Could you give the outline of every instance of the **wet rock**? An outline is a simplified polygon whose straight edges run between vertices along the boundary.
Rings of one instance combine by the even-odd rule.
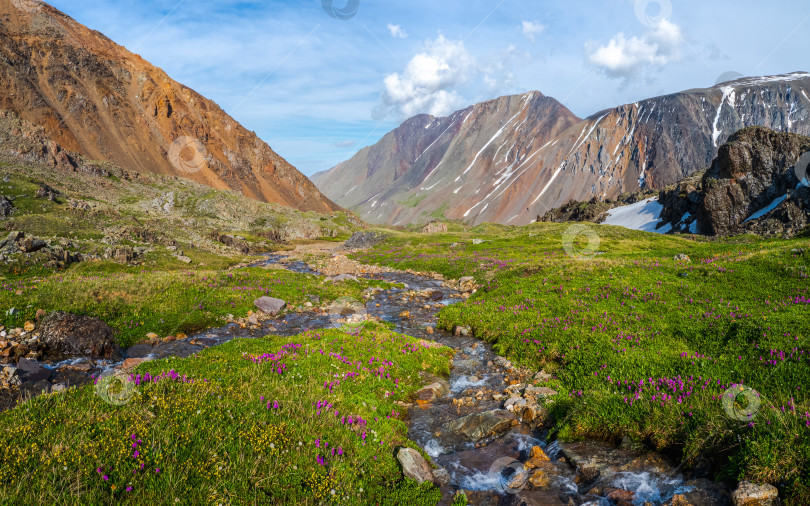
[[[388,235],[380,232],[370,231],[361,231],[354,234],[344,244],[345,248],[356,249],[369,248],[378,244],[388,238]]]
[[[521,397],[510,397],[504,404],[504,409],[508,410],[513,412],[522,407],[525,406],[527,401]]]
[[[52,312],[43,319],[40,339],[49,357],[89,356],[95,358],[111,358],[117,354],[117,347],[113,338],[114,330],[100,319],[86,316],[80,316],[63,312]]]
[[[441,484],[448,485],[450,482],[450,476],[447,470],[443,468],[439,468],[432,471],[432,473],[436,481]]]
[[[474,441],[478,441],[487,437],[501,435],[518,423],[513,414],[505,410],[493,410],[480,413],[475,413],[450,422],[446,426],[447,430],[457,432],[462,434]]]
[[[524,464],[526,467],[531,469],[540,467],[544,462],[549,462],[550,458],[546,454],[543,449],[539,446],[533,446],[530,452],[530,457],[528,461]]]
[[[39,364],[37,361],[25,358],[21,358],[17,364],[17,368],[20,379],[24,382],[31,382],[35,383],[39,381],[49,379],[51,375],[51,371]]]
[[[685,482],[685,486],[691,488],[691,490],[674,495],[668,506],[723,506],[731,504],[730,494],[724,484],[711,481],[703,478]]]
[[[746,481],[741,481],[737,489],[732,494],[732,498],[734,506],[778,506],[780,502],[778,495],[778,489],[772,485],[768,484],[758,484]]]
[[[401,464],[404,476],[413,479],[419,483],[430,482],[434,482],[434,477],[429,465],[418,451],[411,448],[400,447],[397,452],[396,457]]]
[[[570,504],[568,501],[564,501],[560,496],[552,492],[541,490],[524,490],[517,494],[511,504],[517,506],[566,506]]]
[[[439,398],[443,397],[449,393],[449,384],[445,381],[438,381],[424,387],[416,394],[419,401],[432,402]]]
[[[622,489],[616,489],[612,490],[607,490],[607,498],[617,503],[623,503],[621,502],[631,503],[635,498],[635,494],[634,492]]]
[[[470,331],[469,327],[457,326],[454,329],[454,335],[457,336],[466,336],[470,335]]]
[[[140,358],[129,358],[123,361],[124,362],[120,365],[120,369],[127,372],[132,370],[139,365],[146,362],[151,361],[151,358],[145,357]]]
[[[286,302],[281,299],[269,297],[262,297],[254,301],[254,305],[262,312],[271,316],[275,316],[286,306]]]

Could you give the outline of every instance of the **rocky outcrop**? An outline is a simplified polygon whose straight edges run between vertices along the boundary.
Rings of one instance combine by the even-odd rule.
[[[166,174],[191,179],[218,189],[230,189],[261,201],[278,203],[306,211],[329,212],[340,208],[320,193],[310,181],[276,153],[254,133],[245,129],[213,102],[168,77],[166,73],[97,32],[89,29],[44,2],[6,2],[0,3],[0,109],[8,110],[42,128],[48,141],[25,153],[33,160],[76,169],[87,167],[70,152],[78,153],[92,160],[104,160],[135,172]]]
[[[696,230],[703,234],[724,236],[750,232],[765,236],[792,236],[802,231],[810,220],[810,188],[800,183],[797,173],[807,169],[801,166],[802,156],[810,151],[810,138],[794,134],[782,133],[759,127],[751,127],[739,131],[724,144],[710,167],[701,177],[684,180],[673,188],[660,192],[659,201],[664,207],[661,215],[662,221],[671,223],[676,231]]]
[[[572,201],[611,200],[642,190],[662,190],[707,167],[718,152],[718,147],[737,131],[748,126],[762,126],[785,132],[810,135],[810,73],[799,72],[791,74],[741,79],[704,89],[695,89],[607,109],[581,120],[556,101],[537,92],[502,98],[478,104],[444,118],[420,116],[409,119],[373,146],[361,150],[351,159],[326,172],[312,176],[318,186],[334,201],[356,212],[368,222],[395,225],[426,221],[438,215],[475,224],[487,221],[513,225],[529,224],[550,210]]]
[[[360,249],[373,247],[388,238],[388,235],[381,232],[371,231],[360,231],[352,235],[344,244],[345,247],[351,249]]]
[[[82,316],[58,311],[48,314],[44,319],[41,326],[41,341],[45,348],[45,355],[52,358],[81,357],[110,358],[118,355],[118,349],[113,337],[114,331],[109,325],[97,318]]]

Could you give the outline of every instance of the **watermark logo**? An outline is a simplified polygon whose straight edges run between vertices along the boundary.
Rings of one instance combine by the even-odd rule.
[[[168,157],[173,166],[181,172],[190,173],[195,173],[199,172],[208,166],[206,158],[207,153],[206,149],[198,139],[187,136],[181,136],[172,143],[168,150]]]
[[[119,371],[109,370],[104,372],[98,377],[95,387],[95,393],[103,400],[109,404],[117,406],[122,406],[126,404],[131,400],[135,393],[136,388],[134,383],[130,379],[129,375]]]
[[[734,385],[723,393],[722,400],[722,406],[727,415],[732,419],[744,422],[750,422],[756,417],[760,409],[761,403],[760,394],[754,390],[743,385]]]
[[[327,309],[333,327],[353,335],[358,335],[362,330],[368,320],[368,313],[364,303],[351,297],[341,297],[328,306]]]
[[[571,225],[564,233],[562,237],[563,248],[568,256],[577,259],[585,259],[593,255],[598,249],[601,243],[601,239],[596,231],[585,225]]]
[[[528,480],[529,474],[522,463],[515,459],[510,457],[501,457],[494,461],[489,470],[489,475],[494,477],[496,481],[494,485],[497,491],[503,494],[515,495],[521,491]]]
[[[807,174],[808,168],[810,165],[810,150],[801,156],[794,169],[794,172],[801,185],[806,187],[810,187],[810,179]]]
[[[357,14],[359,7],[360,0],[347,0],[344,7],[340,8],[335,6],[335,0],[322,0],[322,5],[325,12],[330,16],[336,19],[343,21],[349,20]]]
[[[669,21],[673,8],[670,0],[635,0],[635,12],[636,16],[641,23],[649,27],[654,28],[658,27],[664,22]]]

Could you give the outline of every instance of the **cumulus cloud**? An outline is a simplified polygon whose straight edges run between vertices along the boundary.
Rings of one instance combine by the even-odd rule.
[[[546,28],[546,26],[542,24],[537,22],[527,21],[523,20],[522,23],[522,32],[530,41],[534,42],[536,36],[542,33]]]
[[[386,76],[383,82],[384,88],[381,94],[381,103],[374,111],[375,118],[392,117],[403,119],[422,113],[443,117],[458,108],[464,101],[457,88],[470,81],[477,72],[475,59],[468,53],[462,41],[451,41],[440,35],[437,39],[427,42],[421,51],[410,60],[402,73],[394,73]]]
[[[640,37],[635,36],[628,38],[621,32],[610,40],[607,45],[600,45],[594,42],[589,42],[586,46],[589,62],[606,73],[607,77],[628,80],[638,76],[651,68],[662,67],[671,62],[680,60],[682,56],[681,47],[684,42],[684,37],[679,26],[667,20],[663,20],[652,30]]]
[[[388,23],[387,27],[392,37],[397,38],[407,38],[407,34],[403,28],[399,25],[389,24]]]

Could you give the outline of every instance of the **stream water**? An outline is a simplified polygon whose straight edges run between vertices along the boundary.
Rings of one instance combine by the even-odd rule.
[[[364,277],[404,284],[406,288],[395,288],[375,293],[365,304],[367,314],[393,324],[397,332],[440,343],[456,350],[450,375],[441,396],[408,404],[409,438],[418,443],[444,471],[438,479],[443,492],[442,504],[449,504],[457,490],[466,490],[470,504],[607,505],[658,505],[671,501],[674,494],[691,494],[695,505],[724,504],[719,500],[694,501],[697,493],[710,497],[708,480],[686,481],[675,469],[658,456],[599,442],[561,443],[547,441],[548,431],[516,420],[507,428],[473,439],[447,426],[465,416],[494,412],[516,418],[502,408],[505,399],[493,399],[524,377],[504,359],[497,356],[488,344],[470,336],[456,336],[440,330],[427,331],[436,326],[436,316],[441,307],[463,300],[458,292],[433,279],[406,273],[369,274]],[[124,351],[124,358],[186,357],[203,349],[238,338],[260,337],[268,334],[293,335],[309,330],[334,326],[332,315],[309,311],[290,312],[279,318],[262,322],[258,328],[243,328],[237,324],[206,330],[183,340],[155,345],[139,344]],[[279,254],[265,257],[262,263],[276,263],[296,272],[318,274],[303,262],[289,261]],[[541,474],[527,479],[539,470],[526,471],[523,466],[535,446],[541,447],[549,459],[540,465]],[[412,297],[412,291],[430,294]]]

